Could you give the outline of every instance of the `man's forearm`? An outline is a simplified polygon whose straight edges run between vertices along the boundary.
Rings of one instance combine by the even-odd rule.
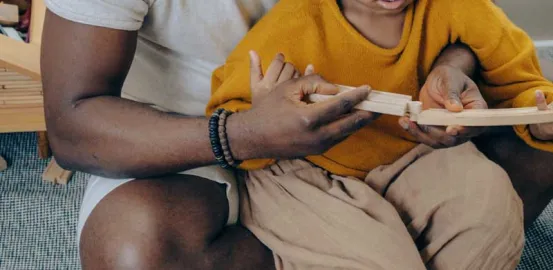
[[[174,115],[158,111],[146,105],[116,97],[102,96],[82,100],[64,112],[55,112],[58,117],[50,117],[49,126],[49,135],[55,156],[62,165],[71,169],[114,178],[141,178],[173,173],[196,167],[208,165],[216,163],[211,148],[208,132],[208,121],[204,118],[192,118]],[[240,137],[244,137],[240,127],[236,125],[229,119],[227,126],[229,133],[236,134],[236,138],[228,138],[239,147],[246,147],[239,143]]]

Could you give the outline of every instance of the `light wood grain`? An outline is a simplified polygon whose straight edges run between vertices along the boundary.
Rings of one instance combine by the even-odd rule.
[[[358,104],[355,108],[359,110],[363,110],[383,114],[399,116],[404,116],[407,112],[407,102],[403,103],[396,104],[388,102],[381,102],[365,100]],[[310,102],[316,103],[325,101],[330,99],[335,96],[325,95],[313,94],[308,97]]]
[[[26,103],[24,107],[19,107],[17,106],[5,108],[0,109],[0,133],[11,132],[22,132],[41,131],[45,131],[46,129],[43,106],[36,106],[38,105],[29,106]]]
[[[0,25],[9,26],[17,25],[19,22],[19,9],[17,5],[7,4],[0,2]]]
[[[411,96],[394,93],[385,92],[376,90],[371,90],[367,99],[368,100],[362,102],[355,107],[356,109],[369,111],[382,114],[401,116],[406,115],[408,103],[412,100]],[[308,97],[309,101],[314,103],[326,101],[334,97],[335,96],[327,95],[313,94]],[[355,89],[353,87],[338,85],[339,89],[338,95]]]
[[[73,174],[73,172],[65,170],[58,165],[54,158],[52,158],[52,159],[43,173],[42,177],[44,182],[49,182],[55,184],[57,184],[66,185],[70,179]]]
[[[472,126],[508,126],[547,123],[553,123],[553,110],[545,111],[539,111],[536,106],[529,108],[492,109],[483,110],[481,109],[467,110],[457,113],[453,113],[443,109],[433,109],[422,111],[417,117],[417,123],[422,125],[445,126],[451,125]]]

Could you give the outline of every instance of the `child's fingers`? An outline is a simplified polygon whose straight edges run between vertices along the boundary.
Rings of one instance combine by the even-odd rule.
[[[547,103],[544,92],[540,90],[536,90],[535,94],[536,100],[536,104],[539,110],[548,110],[550,109]]]
[[[272,83],[276,83],[285,65],[285,58],[283,54],[280,53],[276,55],[276,56],[269,66],[266,73],[265,72],[264,79],[265,81],[270,84]]]
[[[300,77],[301,75],[301,73],[300,72],[296,70],[296,72],[294,74],[293,78],[296,79]]]
[[[260,57],[259,56],[255,51],[251,51],[249,52],[250,60],[250,82],[252,86],[260,82],[263,78],[263,74]]]
[[[311,64],[309,64],[306,68],[305,72],[305,76],[311,75],[315,73],[315,70],[313,65]]]
[[[287,81],[293,78],[293,77],[297,70],[296,69],[291,63],[285,63],[284,67],[281,72],[277,81],[277,84]]]

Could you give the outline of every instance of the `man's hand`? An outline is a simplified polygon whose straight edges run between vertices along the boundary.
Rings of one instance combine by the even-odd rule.
[[[434,68],[427,78],[426,82],[422,88],[419,99],[423,104],[423,109],[436,108],[445,108],[453,112],[459,112],[465,109],[487,109],[488,107],[476,84],[464,73],[460,69],[446,65],[441,65]],[[399,119],[399,124],[420,142],[435,148],[443,148],[452,147],[464,143],[486,131],[486,127],[471,127],[451,126],[445,127],[419,126],[415,123],[411,122],[406,116]]]
[[[553,123],[547,123],[545,124],[540,124],[530,125],[530,131],[534,137],[540,140],[546,141],[553,140]],[[543,91],[537,90],[536,93],[536,103],[539,110],[553,110],[553,103],[549,105],[547,104],[545,96]]]
[[[309,65],[305,72],[306,76],[302,77],[293,65],[285,62],[284,56],[278,54],[269,67],[266,73],[262,72],[260,59],[255,52],[250,52],[251,70],[252,106],[250,110],[232,115],[229,119],[227,131],[234,157],[240,160],[245,160],[255,158],[293,158],[321,154],[326,151],[375,119],[376,115],[370,112],[355,110],[355,106],[367,98],[369,91],[368,87],[361,87],[319,103],[309,104],[304,101],[306,96],[310,94],[336,95],[339,87],[326,81],[321,77],[314,74],[313,66]],[[232,140],[237,137],[236,130],[242,130],[241,136],[247,136],[248,140]]]

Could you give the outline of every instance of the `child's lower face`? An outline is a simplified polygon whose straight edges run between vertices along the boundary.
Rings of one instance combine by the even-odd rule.
[[[408,6],[414,2],[414,0],[352,0],[370,9],[376,13],[389,14],[393,14],[400,13]],[[342,0],[345,1],[347,0]]]

